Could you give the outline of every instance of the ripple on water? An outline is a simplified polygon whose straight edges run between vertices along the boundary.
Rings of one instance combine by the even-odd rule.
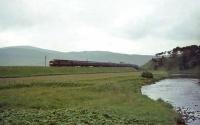
[[[187,78],[174,78],[170,79],[165,79],[155,83],[155,84],[143,86],[141,90],[142,92],[142,94],[146,95],[151,98],[155,100],[159,99],[160,98],[169,103],[173,105],[177,112],[181,113],[184,119],[187,123],[189,125],[200,125],[200,88],[199,79]]]

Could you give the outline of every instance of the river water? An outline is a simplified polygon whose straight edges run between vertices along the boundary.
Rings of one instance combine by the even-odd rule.
[[[143,86],[141,89],[142,94],[145,95],[146,95],[152,99],[156,100],[160,98],[165,101],[171,104],[177,112],[181,113],[184,119],[188,125],[200,125],[200,81],[199,79],[189,78],[169,78],[171,79],[166,79],[159,81],[154,84]]]

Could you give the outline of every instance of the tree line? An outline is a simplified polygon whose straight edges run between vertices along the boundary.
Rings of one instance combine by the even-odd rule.
[[[197,66],[200,66],[200,46],[196,45],[190,45],[192,46],[178,47],[177,47],[169,51],[166,51],[158,53],[155,55],[157,58],[158,59],[153,59],[154,62],[157,62],[157,65],[155,66],[159,66],[164,65],[166,59],[171,60],[171,62],[176,63],[179,67],[180,70],[188,69],[193,68]],[[170,62],[169,60],[168,63]]]

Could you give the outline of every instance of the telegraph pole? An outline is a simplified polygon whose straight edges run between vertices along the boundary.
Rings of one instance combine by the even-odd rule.
[[[45,54],[45,66],[46,68],[46,63],[47,57]]]

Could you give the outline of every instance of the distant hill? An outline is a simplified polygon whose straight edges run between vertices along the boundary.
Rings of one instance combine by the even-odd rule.
[[[118,63],[121,62],[135,64],[140,66],[144,64],[150,60],[153,56],[147,55],[138,55],[132,54],[134,55],[116,53],[104,51],[92,51],[72,52],[63,52],[55,51],[44,49],[28,46],[14,46],[12,47],[8,47],[0,48],[0,66],[44,66],[45,62],[45,61],[44,57],[47,56],[47,61],[54,59],[64,59],[83,60],[93,61],[110,62],[114,62]]]

